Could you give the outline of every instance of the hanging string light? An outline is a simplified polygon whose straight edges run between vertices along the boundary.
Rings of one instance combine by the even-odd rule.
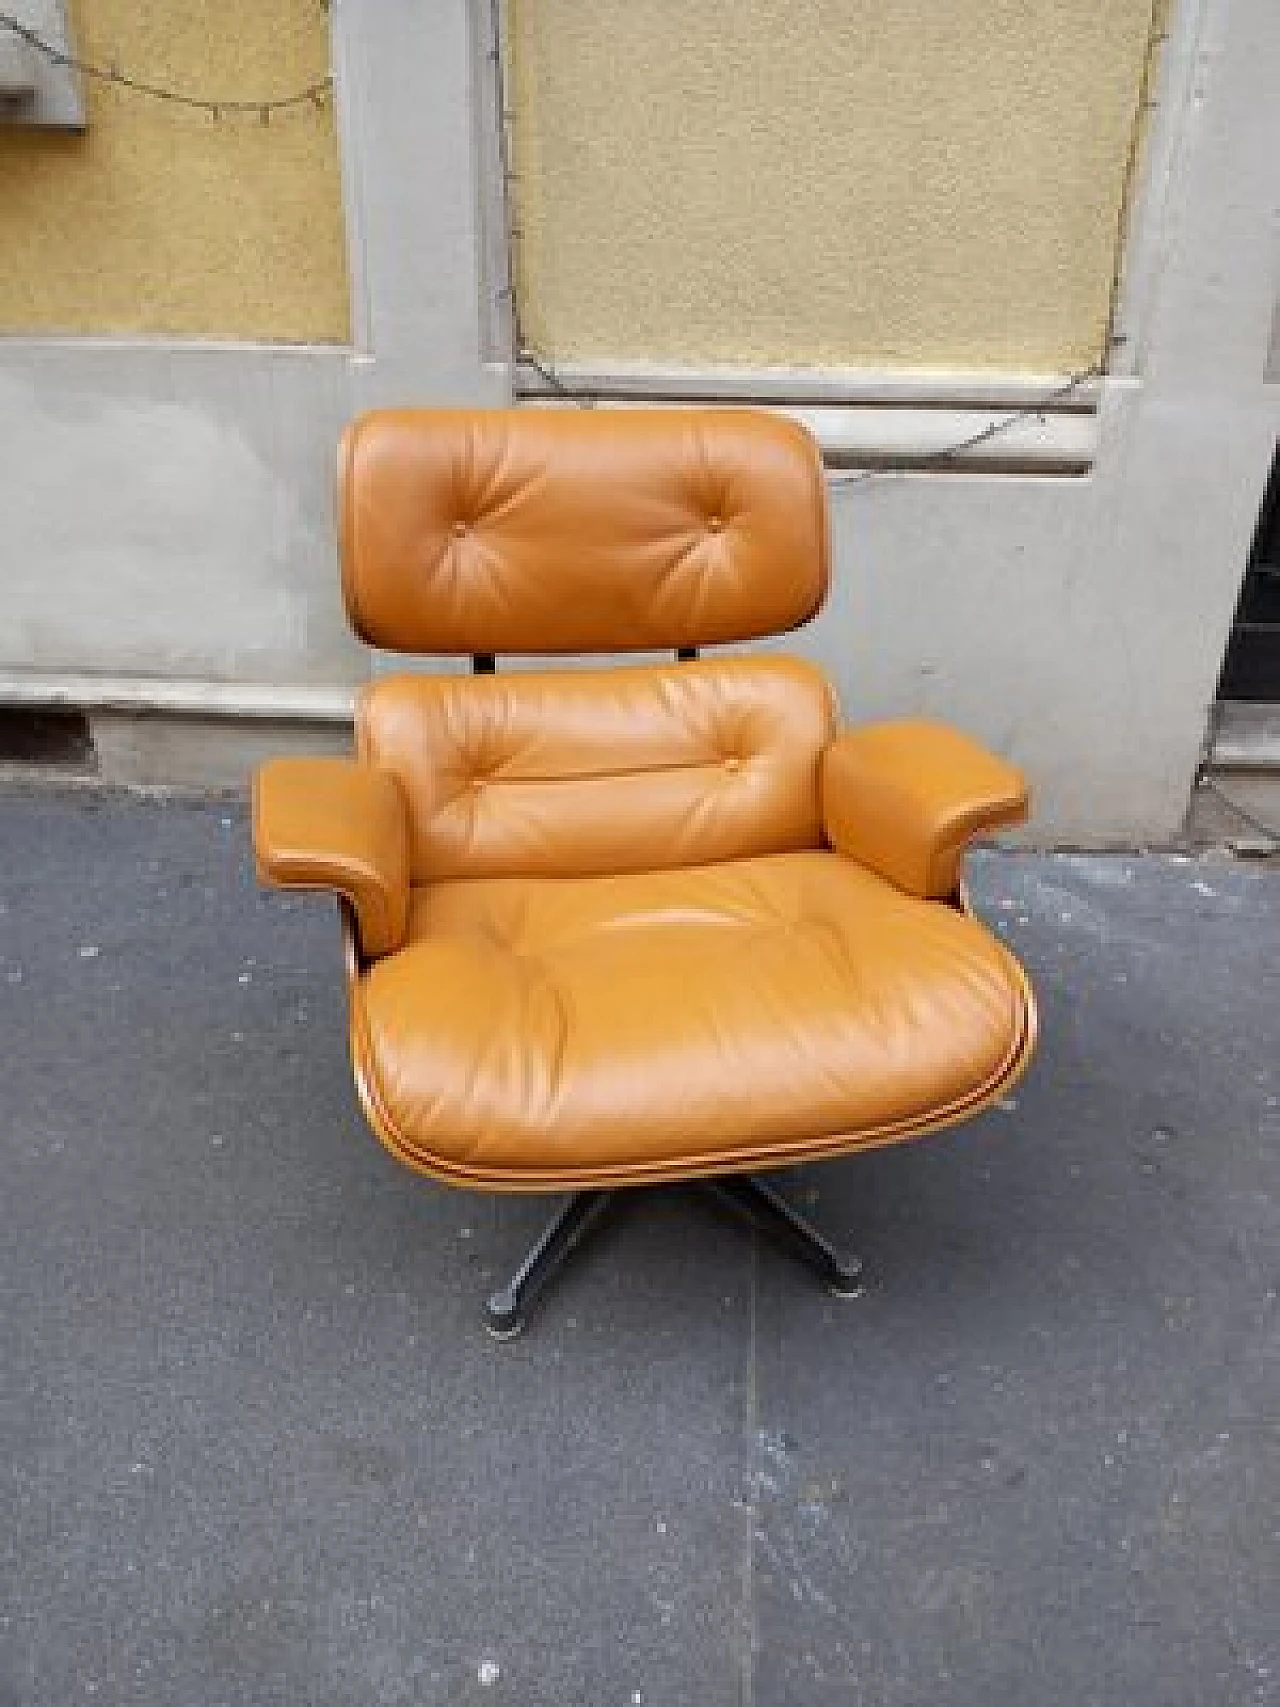
[[[333,76],[327,74],[288,94],[265,99],[206,97],[130,75],[114,63],[99,65],[62,50],[9,12],[0,7],[0,29],[8,29],[51,64],[74,71],[89,79],[123,88],[143,97],[205,113],[215,122],[227,116],[256,115],[263,126],[269,125],[272,114],[309,106],[322,111],[332,94]]]

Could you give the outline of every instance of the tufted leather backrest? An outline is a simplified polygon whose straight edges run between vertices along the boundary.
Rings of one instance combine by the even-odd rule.
[[[804,429],[779,417],[747,409],[555,410],[527,408],[501,410],[387,410],[363,414],[346,430],[340,455],[339,523],[344,597],[353,626],[366,641],[384,649],[436,653],[556,653],[666,649],[748,639],[793,628],[814,615],[825,595],[828,572],[826,500],[820,454]]]
[[[798,660],[761,657],[585,671],[514,672],[496,676],[388,676],[365,688],[356,715],[360,756],[397,777],[409,809],[412,879],[469,876],[579,876],[674,867],[817,846],[822,841],[818,778],[819,755],[833,734],[835,706],[822,673]]]

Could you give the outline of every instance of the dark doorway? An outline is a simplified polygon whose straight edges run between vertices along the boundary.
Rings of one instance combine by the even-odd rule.
[[[1280,450],[1278,446],[1265,495],[1218,688],[1218,700],[1280,703]]]

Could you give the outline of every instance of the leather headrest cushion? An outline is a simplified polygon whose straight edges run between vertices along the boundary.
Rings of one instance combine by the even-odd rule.
[[[792,629],[813,615],[825,596],[828,573],[826,493],[819,451],[805,430],[780,416],[746,409],[571,410],[526,407],[501,410],[388,410],[362,415],[347,429],[341,449],[339,514],[344,597],[353,626],[365,640],[384,649],[432,653],[557,653],[659,649],[743,640]]]

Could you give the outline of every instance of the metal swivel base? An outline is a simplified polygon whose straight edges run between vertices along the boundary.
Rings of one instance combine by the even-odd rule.
[[[860,1259],[842,1257],[826,1239],[779,1194],[756,1178],[743,1175],[698,1184],[712,1199],[748,1221],[772,1242],[807,1266],[833,1296],[852,1298],[862,1293]],[[492,1337],[512,1339],[522,1331],[533,1303],[620,1194],[611,1190],[585,1190],[570,1197],[535,1243],[508,1282],[490,1295],[485,1306],[485,1324]]]

